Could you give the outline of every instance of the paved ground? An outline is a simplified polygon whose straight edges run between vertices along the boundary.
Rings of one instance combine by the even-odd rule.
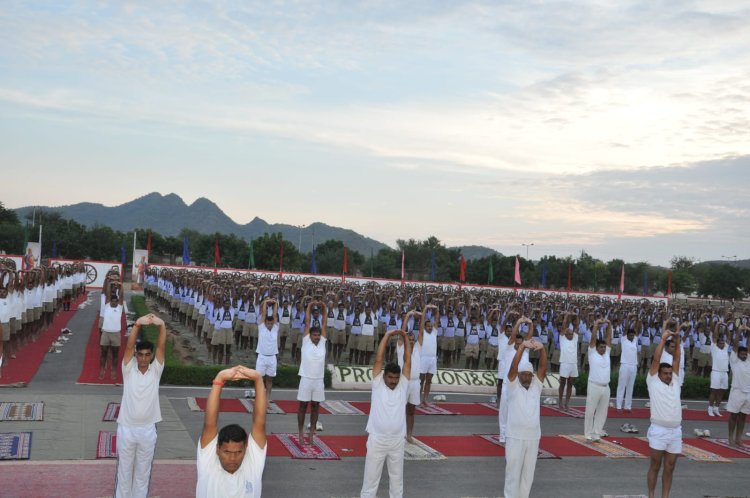
[[[45,418],[43,422],[1,422],[0,432],[33,431],[32,461],[0,462],[0,497],[24,496],[99,497],[111,494],[114,480],[114,461],[95,460],[98,430],[115,430],[115,423],[100,421],[107,403],[120,400],[121,388],[116,386],[85,386],[76,384],[90,329],[97,312],[98,295],[93,295],[89,305],[79,310],[68,325],[75,334],[60,354],[48,354],[35,378],[26,388],[0,389],[1,401],[45,401]],[[152,484],[152,496],[191,496],[195,483],[194,459],[203,413],[189,411],[185,398],[206,396],[208,388],[165,387],[161,388],[163,421],[158,428],[159,438]],[[618,460],[595,457],[578,457],[538,461],[532,497],[556,498],[601,497],[605,495],[639,495],[645,492],[646,460]],[[442,461],[410,461],[405,463],[405,497],[502,497],[504,462],[503,458],[452,458]],[[264,497],[357,497],[361,482],[364,458],[346,457],[339,461],[311,461],[269,456],[264,475]],[[677,498],[715,496],[750,497],[750,459],[736,459],[734,464],[704,464],[681,458],[678,463],[672,496]],[[415,435],[447,435],[497,432],[497,417],[467,416],[419,416]],[[321,416],[326,434],[363,435],[367,418],[360,416]],[[581,433],[583,421],[565,417],[543,417],[542,428],[544,435]],[[294,432],[297,428],[295,415],[270,415],[267,432]],[[716,422],[685,422],[683,429],[687,436],[695,427],[708,428],[716,435],[725,435],[725,424]],[[328,399],[368,400],[369,393],[328,392]],[[220,422],[249,424],[249,414],[223,413]],[[486,396],[448,395],[449,401],[487,401]],[[274,389],[274,399],[295,399],[295,391]],[[624,420],[608,421],[607,429],[613,435]],[[630,420],[644,433],[647,427],[646,420]],[[241,397],[243,391],[228,389],[225,396]],[[379,496],[387,496],[387,481],[383,478]]]

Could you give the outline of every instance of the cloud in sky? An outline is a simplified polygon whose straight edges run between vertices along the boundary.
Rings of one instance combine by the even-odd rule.
[[[175,191],[187,200],[208,196],[241,223],[257,215],[273,221],[304,223],[318,220],[352,228],[390,243],[401,237],[436,235],[454,244],[482,243],[508,252],[531,239],[563,253],[588,244],[616,257],[616,239],[643,240],[632,258],[650,259],[649,242],[681,234],[695,238],[734,233],[738,251],[745,242],[732,224],[747,222],[747,203],[731,192],[740,183],[708,170],[746,177],[740,165],[750,152],[750,39],[746,35],[750,11],[743,2],[516,2],[314,2],[48,3],[5,2],[0,14],[0,160],[49,174],[92,175],[92,188],[82,194],[63,178],[64,189],[41,188],[36,198],[19,188],[4,196],[7,206],[97,201],[115,205],[152,190]],[[419,225],[403,218],[402,203],[425,205],[430,213]],[[333,193],[348,209],[308,201],[311,192]],[[119,168],[132,172],[117,193],[103,186],[117,180]],[[247,196],[246,189],[254,182],[270,187]]]

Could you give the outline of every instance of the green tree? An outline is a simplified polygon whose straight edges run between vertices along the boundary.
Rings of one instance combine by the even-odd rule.
[[[253,240],[253,247],[256,265],[258,269],[274,271],[279,271],[280,265],[280,245],[283,241],[283,271],[296,272],[302,271],[303,262],[306,260],[294,244],[287,240],[283,240],[281,233],[267,234]],[[306,271],[310,271],[308,266]]]

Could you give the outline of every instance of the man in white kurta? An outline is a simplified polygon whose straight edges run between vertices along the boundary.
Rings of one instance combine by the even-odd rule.
[[[371,408],[366,429],[368,433],[367,448],[363,482],[361,493],[361,498],[372,498],[376,496],[384,461],[387,461],[389,477],[389,498],[401,498],[403,494],[403,466],[406,425],[405,411],[408,394],[411,366],[411,347],[405,346],[404,352],[404,368],[392,362],[382,367],[385,348],[393,334],[399,334],[407,345],[408,341],[404,330],[388,331],[380,343],[373,368]]]
[[[159,383],[164,367],[166,336],[165,322],[152,314],[138,318],[128,339],[122,362],[123,392],[117,423],[117,449],[118,454],[115,498],[147,498],[152,464],[157,439],[156,424],[162,420],[159,401]],[[155,325],[160,328],[156,346],[147,341],[135,342],[143,325]]]
[[[597,334],[592,334],[588,350],[589,372],[584,422],[584,433],[588,442],[595,442],[605,435],[604,427],[607,417],[610,390],[609,386],[611,367],[610,359],[612,327],[608,320],[597,320],[594,325],[594,331],[598,332],[602,323],[607,325],[606,339],[597,339]]]
[[[522,343],[517,350],[507,377],[508,423],[505,450],[506,464],[504,494],[505,498],[528,498],[532,486],[541,434],[540,423],[540,399],[547,367],[547,351],[541,343],[531,340]],[[533,349],[540,352],[538,373],[534,376],[532,364],[523,358],[525,349]]]

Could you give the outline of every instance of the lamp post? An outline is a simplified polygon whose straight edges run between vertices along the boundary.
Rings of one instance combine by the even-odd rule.
[[[532,243],[522,243],[521,245],[526,247],[526,260],[530,259],[529,258],[529,247],[534,245],[533,241]]]
[[[737,256],[736,255],[730,256],[726,256],[722,255],[721,257],[727,260],[727,261],[732,260],[736,263]]]
[[[302,233],[302,229],[306,226],[304,225],[300,225],[298,226],[299,230],[299,237],[298,248],[298,252],[301,252],[301,245]]]

